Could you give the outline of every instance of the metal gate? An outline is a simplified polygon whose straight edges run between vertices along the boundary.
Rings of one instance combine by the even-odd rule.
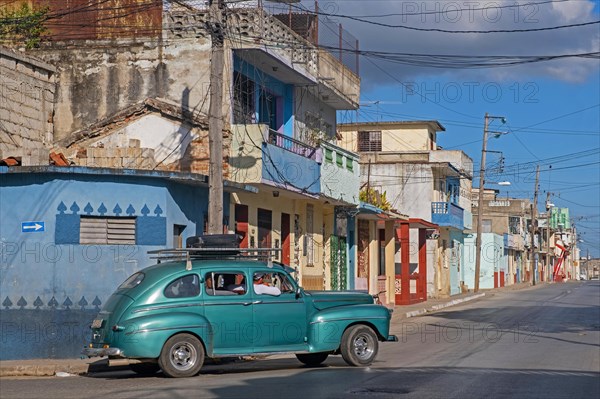
[[[340,237],[333,235],[330,237],[331,249],[330,254],[331,276],[331,290],[343,290],[347,289],[347,270],[346,266],[347,262],[346,241],[345,237]]]

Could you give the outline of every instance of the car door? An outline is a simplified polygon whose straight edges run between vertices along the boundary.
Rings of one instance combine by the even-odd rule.
[[[232,355],[253,353],[254,344],[253,340],[254,336],[252,331],[253,321],[252,296],[246,289],[240,291],[239,287],[244,286],[248,280],[246,270],[236,269],[234,270],[210,270],[203,275],[203,292],[205,315],[211,324],[212,344],[212,350],[214,355]],[[236,278],[243,277],[244,283],[236,284]]]
[[[280,352],[306,350],[307,346],[306,338],[307,334],[307,315],[305,302],[303,297],[296,297],[296,285],[290,275],[282,271],[276,271],[272,269],[253,271],[253,289],[250,290],[253,297],[253,320],[256,328],[255,345],[255,352],[259,353],[268,352]],[[254,287],[254,279],[258,274],[263,274],[263,284],[280,288],[280,295],[260,294]]]

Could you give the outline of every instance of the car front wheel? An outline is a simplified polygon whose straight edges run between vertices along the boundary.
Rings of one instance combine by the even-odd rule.
[[[204,347],[198,338],[189,334],[179,334],[170,338],[164,345],[159,358],[159,365],[165,375],[172,378],[190,377],[198,374],[203,364],[205,355]]]
[[[297,359],[304,364],[308,366],[317,366],[324,362],[328,357],[328,353],[324,352],[319,352],[321,353],[296,354]]]
[[[376,357],[378,350],[378,341],[376,333],[370,327],[363,325],[355,325],[348,328],[344,333],[342,337],[340,350],[344,360],[348,365],[357,367],[370,365]]]

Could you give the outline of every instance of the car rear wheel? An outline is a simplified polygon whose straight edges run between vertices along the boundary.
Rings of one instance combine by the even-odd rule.
[[[138,374],[143,375],[151,375],[156,373],[160,370],[160,366],[156,363],[138,363],[136,364],[130,364],[129,367],[132,371]]]
[[[296,355],[297,359],[304,364],[308,366],[317,366],[324,362],[328,357],[329,354],[325,352],[321,352],[319,353],[297,354]]]
[[[165,375],[172,378],[190,377],[198,374],[203,364],[205,355],[204,347],[198,338],[190,334],[179,334],[170,338],[164,345],[159,358],[159,365]]]
[[[370,365],[376,357],[378,350],[378,339],[376,334],[371,327],[363,325],[355,325],[348,328],[344,333],[342,337],[340,350],[344,360],[348,365],[357,367]]]

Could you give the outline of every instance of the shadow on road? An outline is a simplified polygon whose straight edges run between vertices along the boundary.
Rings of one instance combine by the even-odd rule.
[[[119,390],[119,397],[138,397],[169,398],[173,399],[195,397],[226,398],[359,398],[367,397],[380,398],[435,398],[526,397],[562,398],[575,397],[600,397],[600,373],[561,370],[434,367],[398,368],[352,368],[327,365],[316,369],[310,369],[295,365],[292,360],[265,360],[259,368],[253,369],[227,370],[218,376],[209,371],[191,379],[177,380],[177,384],[166,383],[174,380],[164,378],[165,384],[151,384],[138,386],[134,389]],[[288,374],[290,369],[296,370],[294,374]],[[238,374],[235,378],[226,374]]]

